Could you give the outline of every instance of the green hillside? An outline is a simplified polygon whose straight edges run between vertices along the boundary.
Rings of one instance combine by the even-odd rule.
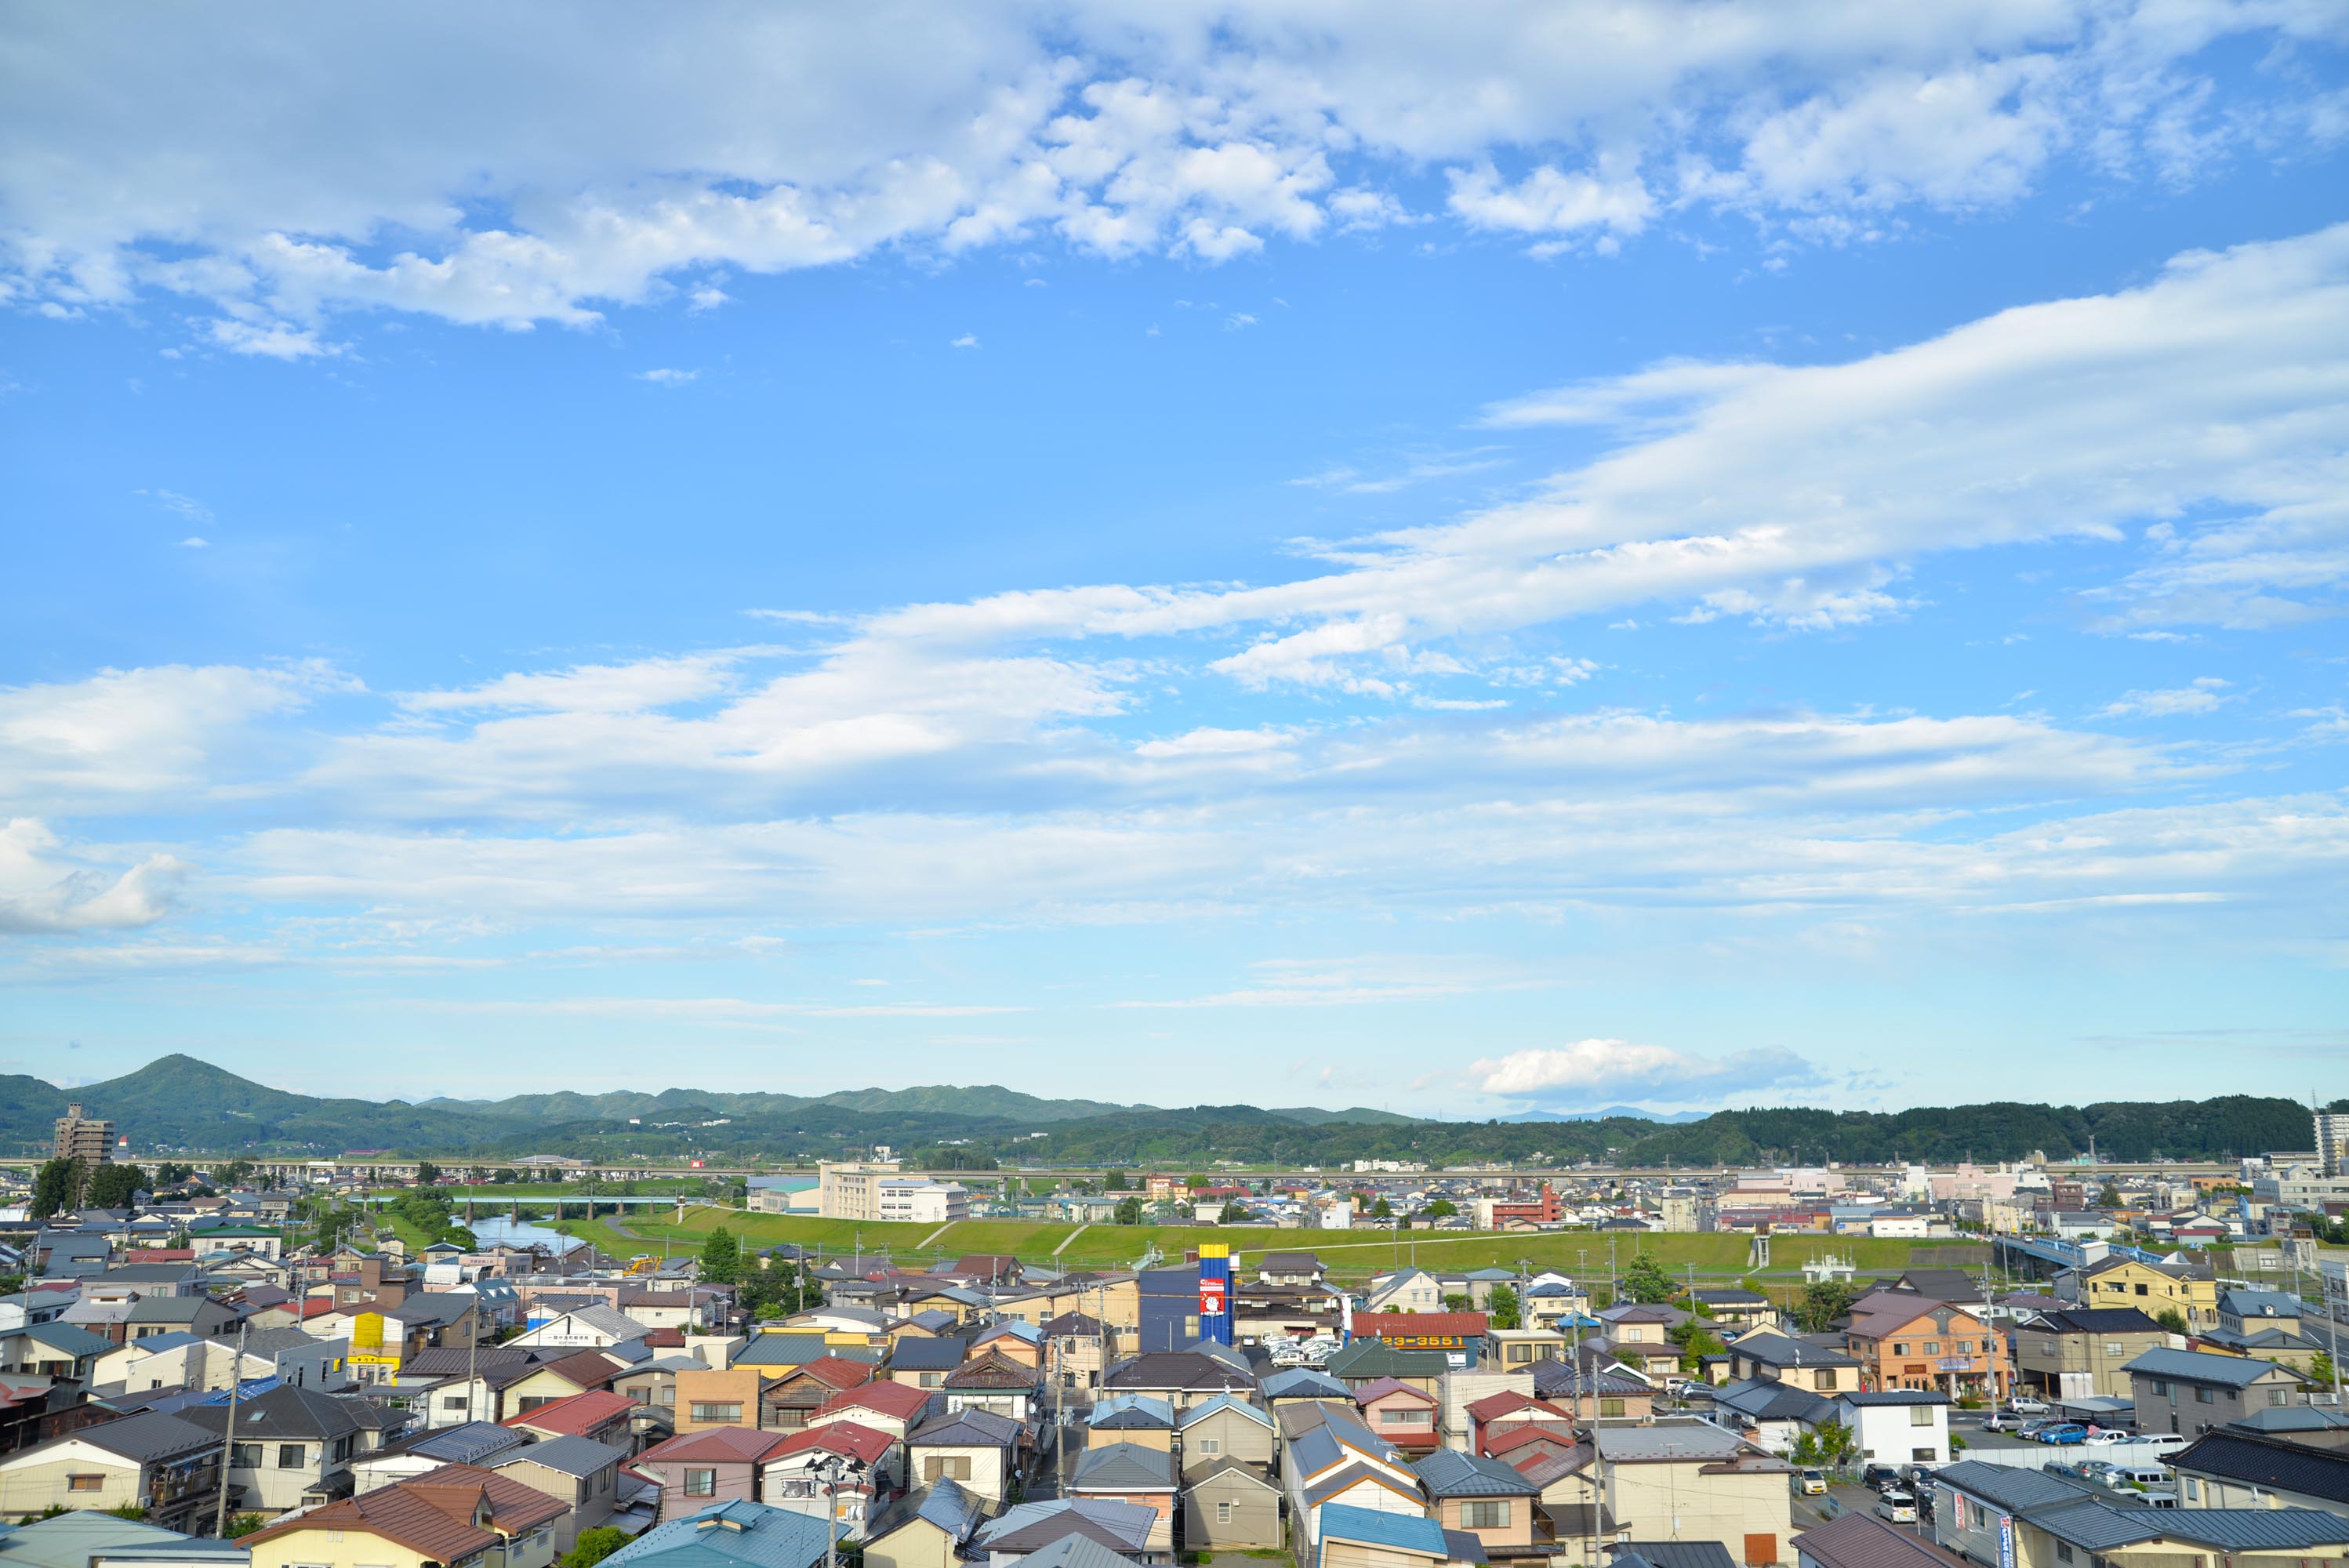
[[[995,1085],[849,1090],[812,1099],[752,1089],[534,1093],[496,1100],[318,1099],[269,1088],[184,1055],[171,1055],[123,1077],[66,1092],[28,1076],[0,1079],[0,1151],[38,1153],[70,1097],[116,1122],[137,1151],[337,1153],[357,1149],[460,1157],[558,1153],[613,1161],[672,1162],[691,1154],[727,1163],[795,1163],[881,1142],[984,1170],[990,1164],[1210,1171],[1218,1163],[1343,1170],[1355,1159],[1560,1168],[1588,1161],[1681,1168],[1799,1161],[2012,1160],[2040,1150],[2059,1161],[2095,1148],[2110,1160],[2212,1160],[2308,1143],[2308,1113],[2292,1100],[2240,1096],[2163,1103],[2115,1102],[2073,1107],[2003,1102],[1879,1113],[1795,1109],[1727,1109],[1679,1125],[1622,1116],[1586,1121],[1438,1121],[1361,1108],[1336,1111],[1226,1105],[1163,1108],[1040,1098]]]

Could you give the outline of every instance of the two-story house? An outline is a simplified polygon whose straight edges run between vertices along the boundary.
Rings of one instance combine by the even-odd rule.
[[[466,1465],[449,1465],[407,1481],[322,1504],[243,1538],[254,1568],[551,1568],[559,1522],[569,1511],[568,1505],[510,1477]]]
[[[2127,1365],[2139,1432],[2195,1436],[2244,1418],[2258,1411],[2300,1404],[2305,1385],[2300,1374],[2277,1364],[2241,1357],[2162,1348],[2146,1352]]]
[[[2168,1346],[2170,1331],[2137,1307],[2086,1307],[2044,1313],[2018,1326],[2013,1335],[2021,1385],[2050,1399],[2070,1399],[2094,1396],[2128,1398],[2133,1392],[2127,1365],[2147,1351]]]
[[[1903,1299],[1901,1293],[1878,1292],[1856,1304],[1845,1337],[1846,1349],[1860,1363],[1864,1387],[1941,1391],[1953,1397],[2006,1395],[2013,1378],[2003,1339],[1981,1316],[1954,1305],[1923,1298]]]
[[[148,1522],[188,1533],[208,1522],[216,1506],[220,1448],[218,1438],[177,1416],[151,1411],[93,1425],[0,1459],[0,1514],[14,1519],[56,1508],[69,1510],[144,1509]]]
[[[274,1515],[351,1491],[350,1463],[357,1454],[377,1450],[405,1426],[406,1414],[357,1398],[338,1398],[308,1389],[283,1385],[237,1403],[233,1412],[226,1404],[191,1407],[181,1418],[205,1429],[215,1442],[228,1439],[231,1502],[237,1511]]]

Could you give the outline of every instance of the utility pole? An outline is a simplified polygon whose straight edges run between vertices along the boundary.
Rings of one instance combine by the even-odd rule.
[[[215,1536],[226,1540],[227,1506],[234,1441],[235,1421],[248,1323],[240,1321],[236,1355],[231,1369],[231,1384],[226,1409],[216,1506]]]

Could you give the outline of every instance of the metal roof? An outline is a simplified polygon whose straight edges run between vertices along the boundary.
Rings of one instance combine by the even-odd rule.
[[[1432,1497],[1505,1496],[1531,1495],[1538,1491],[1524,1475],[1501,1461],[1440,1447],[1411,1466]]]
[[[619,1568],[636,1563],[657,1562],[665,1568],[807,1568],[824,1558],[828,1539],[837,1528],[812,1516],[746,1500],[733,1500],[657,1526],[605,1560]]]
[[[499,1455],[500,1465],[526,1462],[534,1463],[575,1477],[588,1477],[627,1458],[626,1449],[578,1436],[567,1434],[529,1444],[516,1451]]]
[[[1182,1410],[1176,1417],[1176,1426],[1186,1432],[1191,1427],[1213,1415],[1223,1412],[1235,1412],[1268,1429],[1274,1429],[1276,1425],[1268,1412],[1240,1396],[1232,1394],[1219,1394]]]
[[[1072,1532],[1021,1558],[1022,1563],[1035,1568],[1133,1568],[1133,1561],[1082,1533]]]
[[[1734,1563],[1726,1546],[1718,1541],[1633,1541],[1618,1547],[1615,1561],[1619,1568],[1624,1552],[1634,1553],[1655,1568],[1734,1568]]]
[[[1847,1511],[1829,1522],[1797,1533],[1790,1542],[1805,1563],[1816,1562],[1822,1568],[1967,1568],[1966,1562],[1924,1539],[1861,1511]]]
[[[1082,1451],[1069,1484],[1071,1491],[1173,1491],[1174,1484],[1174,1462],[1169,1452],[1130,1442],[1113,1442]]]
[[[866,1532],[867,1543],[918,1520],[934,1525],[957,1544],[966,1540],[985,1518],[985,1502],[950,1478],[943,1478],[892,1501],[874,1519]]]
[[[2270,1374],[2290,1371],[2275,1363],[2231,1356],[2179,1350],[2164,1347],[2147,1350],[2123,1367],[2125,1371],[2162,1379],[2238,1388],[2247,1387]]]
[[[1319,1531],[1322,1540],[1336,1539],[1399,1550],[1446,1561],[1449,1554],[1441,1524],[1425,1517],[1364,1509],[1354,1505],[1332,1503],[1321,1508]]]

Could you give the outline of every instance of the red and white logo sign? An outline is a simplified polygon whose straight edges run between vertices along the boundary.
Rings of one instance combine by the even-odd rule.
[[[695,1159],[690,1161],[690,1168],[695,1169],[700,1169],[704,1167],[704,1161],[698,1159]]]
[[[1226,1309],[1227,1282],[1224,1278],[1209,1276],[1200,1279],[1200,1312],[1203,1316],[1222,1316]]]

